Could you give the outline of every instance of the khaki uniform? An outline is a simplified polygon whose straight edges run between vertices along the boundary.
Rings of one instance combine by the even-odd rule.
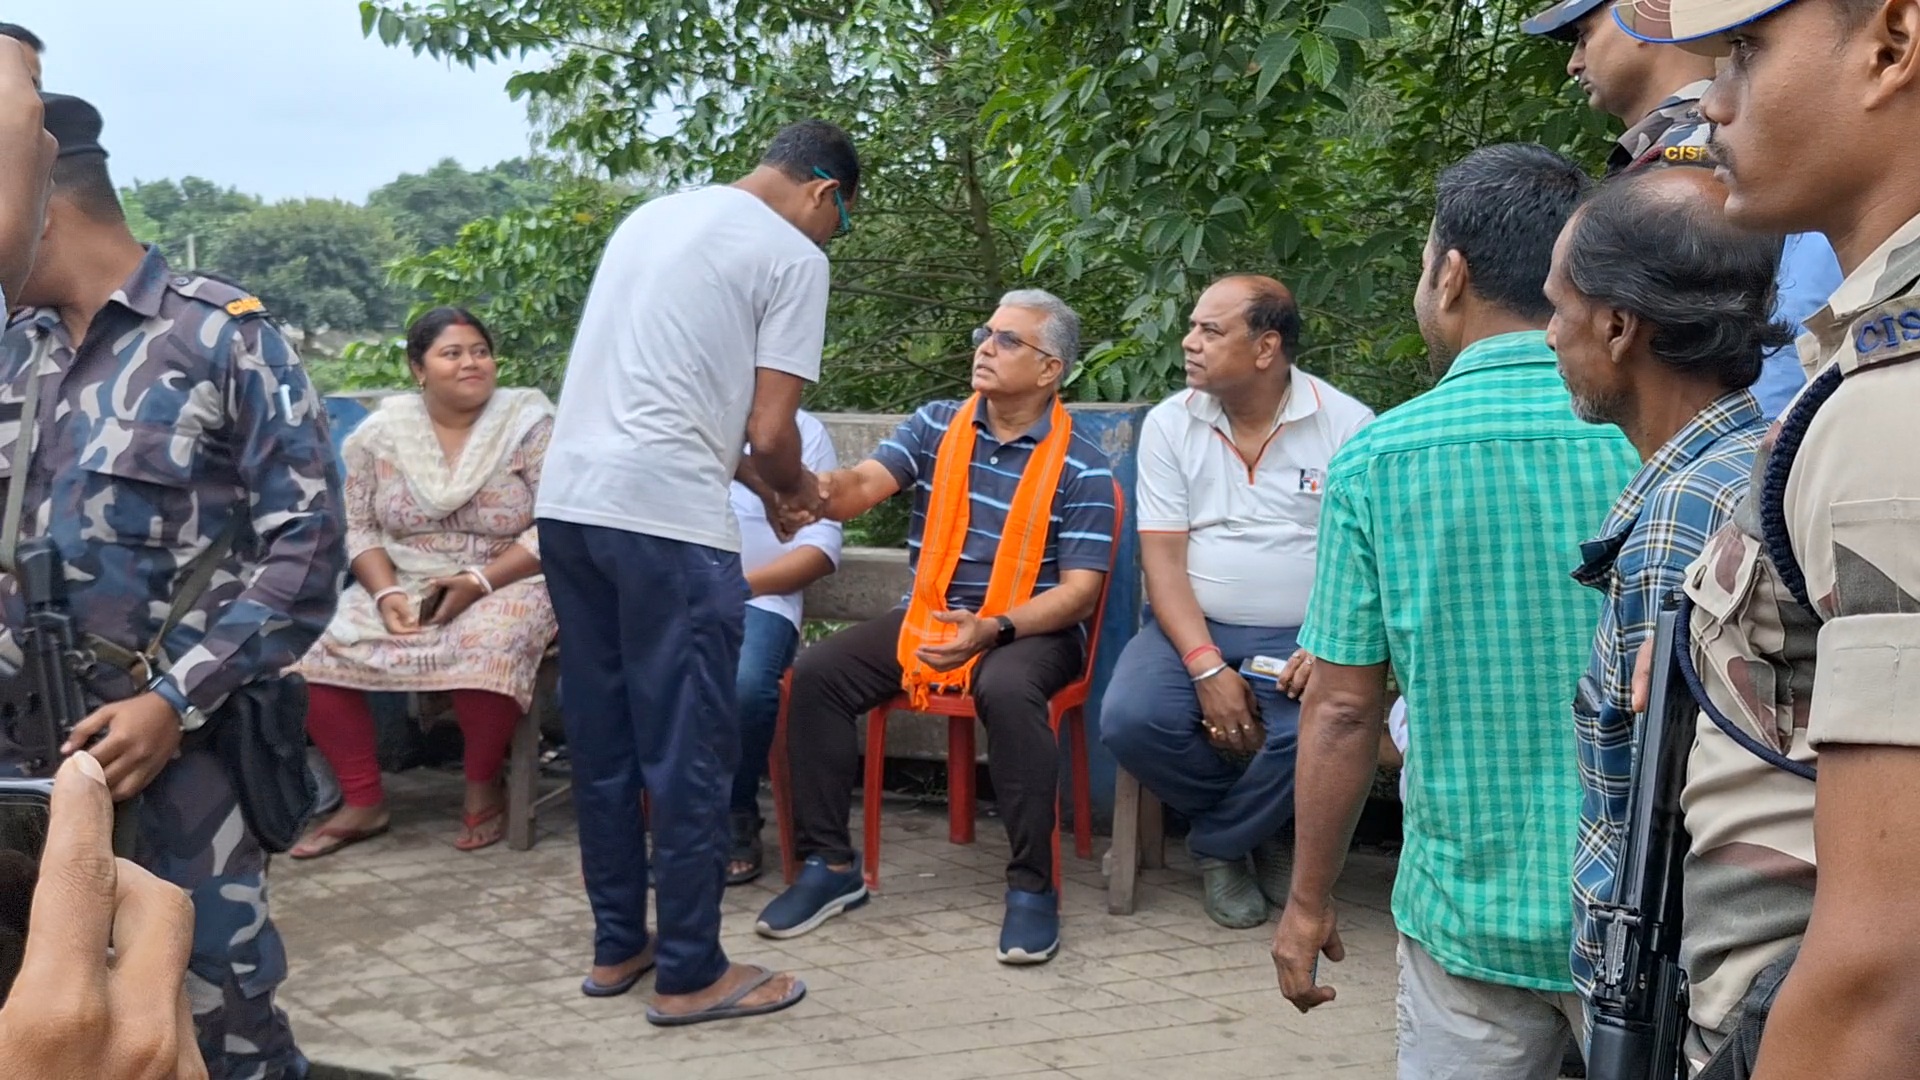
[[[1797,604],[1765,550],[1758,508],[1762,482],[1779,428],[1761,447],[1751,492],[1687,574],[1687,591],[1695,603],[1692,649],[1710,700],[1746,732],[1799,761],[1813,761],[1821,743],[1920,746],[1920,727],[1905,721],[1920,696],[1920,453],[1912,452],[1912,418],[1920,406],[1920,217],[1915,217],[1846,278],[1825,309],[1810,317],[1798,350],[1816,372],[1836,365],[1845,378],[1814,418],[1793,465],[1785,493],[1784,519],[1818,616]],[[1685,871],[1684,963],[1693,982],[1691,1017],[1699,1028],[1687,1049],[1696,1066],[1725,1038],[1729,1017],[1759,970],[1798,943],[1811,916],[1816,869],[1813,832],[1815,786],[1766,763],[1739,746],[1702,716],[1683,799],[1692,846]]]

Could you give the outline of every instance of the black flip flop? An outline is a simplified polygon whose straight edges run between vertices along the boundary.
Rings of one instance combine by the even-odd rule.
[[[655,1026],[668,1027],[684,1026],[714,1021],[765,1015],[790,1008],[806,997],[805,983],[796,978],[790,993],[780,1000],[757,1006],[744,1006],[740,1004],[743,999],[775,978],[777,974],[764,966],[752,965],[761,973],[720,1001],[703,1009],[688,1014],[665,1014],[650,1005],[646,1012],[646,1020]]]

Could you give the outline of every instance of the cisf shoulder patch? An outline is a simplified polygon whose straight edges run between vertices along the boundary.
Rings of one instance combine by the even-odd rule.
[[[1853,356],[1842,358],[1843,371],[1848,373],[1857,369],[1882,365],[1920,355],[1920,296],[1909,295],[1894,298],[1870,308],[1851,324],[1850,341]]]
[[[232,301],[225,305],[225,311],[231,316],[237,317],[265,311],[263,302],[257,296],[249,295]]]

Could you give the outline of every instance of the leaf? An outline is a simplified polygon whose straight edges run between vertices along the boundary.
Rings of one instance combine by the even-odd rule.
[[[1201,249],[1205,236],[1204,227],[1198,224],[1190,225],[1182,250],[1183,261],[1190,266],[1194,264]]]
[[[1338,71],[1338,52],[1333,43],[1318,35],[1308,35],[1301,40],[1300,47],[1302,64],[1307,77],[1323,86],[1331,85]]]
[[[1392,31],[1392,24],[1385,0],[1345,0],[1347,5],[1362,13],[1367,18],[1372,37],[1387,37]]]
[[[1349,0],[1344,0],[1329,10],[1320,25],[1320,31],[1330,37],[1366,40],[1374,36],[1372,21]]]
[[[1075,216],[1084,219],[1092,217],[1092,197],[1091,192],[1087,185],[1083,183],[1074,188],[1070,194],[1069,201],[1070,208]]]
[[[399,41],[403,28],[402,20],[389,10],[381,10],[378,16],[378,32],[381,42],[385,45],[391,47]]]
[[[1267,37],[1256,51],[1255,58],[1259,66],[1259,75],[1256,85],[1254,99],[1256,103],[1264,101],[1279,78],[1286,73],[1299,48],[1299,41],[1290,34],[1276,33]]]
[[[1215,217],[1230,213],[1245,211],[1248,207],[1244,199],[1237,195],[1227,195],[1216,201],[1209,212],[1209,217]]]

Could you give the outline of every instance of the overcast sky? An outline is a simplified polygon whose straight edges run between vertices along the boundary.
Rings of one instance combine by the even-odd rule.
[[[196,175],[273,200],[306,196],[361,199],[402,172],[419,172],[448,155],[474,169],[530,150],[523,104],[509,100],[504,88],[509,69],[481,67],[476,73],[362,37],[353,0],[10,0],[0,5],[0,21],[19,22],[46,40],[44,88],[85,97],[100,109],[106,122],[102,138],[117,183]]]

